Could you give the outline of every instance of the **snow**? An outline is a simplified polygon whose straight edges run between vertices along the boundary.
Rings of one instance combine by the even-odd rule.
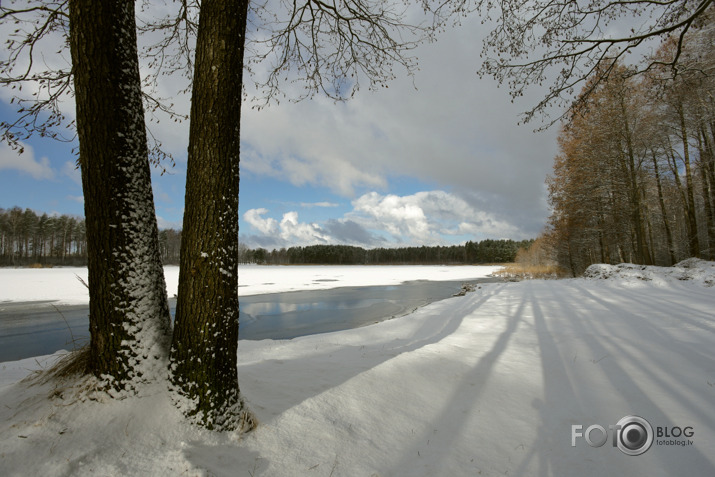
[[[488,275],[502,267],[496,266],[272,266],[240,265],[239,270],[239,292],[241,296],[304,290],[319,290],[347,286],[368,286],[393,285],[412,280],[468,280]],[[0,268],[0,302],[54,301],[58,304],[74,305],[87,304],[89,300],[88,290],[80,280],[87,282],[87,267],[61,267],[48,269],[28,269]],[[178,291],[179,266],[165,266],[164,271],[168,295],[173,298]]]
[[[622,284],[633,287],[643,282],[655,281],[659,285],[666,286],[676,281],[694,281],[700,285],[710,287],[715,286],[715,262],[709,262],[691,257],[671,267],[661,267],[637,265],[627,263],[616,265],[599,264],[590,266],[583,275],[592,279],[605,279],[617,277]]]
[[[238,355],[238,372],[243,396],[260,423],[250,434],[214,433],[190,426],[173,406],[161,380],[140,396],[118,400],[56,382],[30,385],[17,380],[57,358],[49,357],[0,364],[0,475],[402,476],[473,476],[477,475],[600,476],[715,475],[715,306],[715,263],[692,261],[677,267],[596,266],[582,279],[483,284],[472,293],[423,306],[413,314],[366,327],[288,340],[240,341]],[[645,418],[656,432],[672,434],[691,428],[692,437],[658,438],[644,454],[630,457],[612,445],[609,427],[630,414]],[[345,273],[345,267],[284,267],[290,286],[273,276],[274,290],[292,286],[335,285],[317,280]],[[572,447],[573,425],[582,431],[599,424],[610,434],[605,445],[593,448],[578,435]],[[402,274],[399,267],[383,267],[375,281]],[[351,277],[336,278],[342,286],[359,284],[360,272]],[[460,273],[460,267],[445,267],[442,276]],[[292,272],[304,271],[300,280]]]

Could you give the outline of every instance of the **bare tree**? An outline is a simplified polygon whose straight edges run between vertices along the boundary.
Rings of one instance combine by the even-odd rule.
[[[244,50],[248,44],[252,48],[249,69],[262,89],[262,105],[276,98],[286,78],[303,86],[291,99],[299,100],[321,92],[337,100],[346,99],[358,90],[361,80],[367,81],[371,88],[382,86],[393,77],[392,67],[396,62],[411,72],[416,64],[407,54],[418,42],[430,38],[433,28],[410,25],[399,12],[371,0],[279,2],[254,6],[253,26],[261,25],[261,36],[247,44],[248,0],[203,0],[200,10],[194,67],[185,210],[183,228],[178,301],[171,355],[171,380],[176,390],[192,402],[186,412],[208,428],[247,430],[255,423],[241,400],[236,369],[238,337],[238,207],[240,120],[243,87]],[[167,49],[160,45],[155,52]],[[185,29],[192,24],[187,19]]]
[[[0,7],[0,25],[5,36],[4,46],[5,52],[0,58],[0,84],[18,91],[11,101],[18,105],[18,114],[13,121],[0,122],[0,139],[22,152],[22,142],[34,134],[69,142],[75,140],[74,122],[65,115],[61,105],[72,95],[72,64],[62,53],[66,53],[69,47],[69,21],[68,0],[50,0],[30,2],[4,2]]]
[[[414,20],[415,11],[410,12],[405,5],[375,0],[349,0],[333,1],[311,0],[283,0],[252,4],[254,15],[252,25],[260,29],[261,35],[248,40],[248,66],[262,93],[261,99],[271,99],[280,96],[286,97],[285,80],[292,80],[298,87],[292,100],[299,100],[320,93],[337,100],[343,100],[352,96],[360,89],[361,81],[366,81],[369,89],[380,89],[395,78],[394,65],[401,65],[407,74],[412,74],[417,66],[417,59],[409,53],[421,42],[434,39],[434,34],[440,25],[436,16],[431,23],[418,22],[412,23],[407,19],[411,12]],[[426,10],[431,7],[426,0],[421,6]]]
[[[185,207],[180,264],[179,291],[171,355],[171,379],[178,392],[192,401],[188,414],[208,428],[248,430],[254,426],[253,418],[245,408],[240,396],[237,377],[236,358],[238,339],[238,205],[241,93],[243,66],[243,50],[248,0],[203,0],[201,9],[197,39],[193,85]]]
[[[153,200],[136,43],[134,3],[122,1],[95,2],[91,0],[69,0],[71,56],[77,118],[80,162],[85,205],[90,304],[90,347],[89,370],[115,389],[136,389],[138,385],[156,374],[157,367],[166,366],[170,325],[166,287],[159,253],[157,224]]]
[[[521,96],[530,85],[549,86],[544,98],[523,116],[528,121],[554,103],[569,104],[574,91],[585,84],[590,88],[579,94],[583,100],[610,76],[615,66],[629,54],[640,55],[643,60],[640,66],[631,74],[638,74],[649,70],[656,66],[669,66],[674,74],[688,66],[681,56],[686,38],[699,28],[710,27],[708,19],[713,10],[713,0],[644,0],[640,1],[618,0],[596,0],[585,2],[577,0],[537,0],[526,2],[518,0],[476,0],[476,6],[496,25],[484,42],[482,55],[486,57],[479,74],[488,75],[508,84],[513,98]],[[657,59],[648,55],[668,36],[676,37],[676,47],[670,57]],[[564,116],[559,116],[552,124]]]
[[[0,4],[0,31],[5,35],[4,54],[0,55],[0,85],[16,91],[11,102],[17,105],[17,115],[13,120],[0,122],[0,139],[18,151],[23,152],[23,141],[33,136],[47,137],[64,142],[77,143],[76,120],[66,109],[74,98],[73,77],[73,67],[69,51],[70,44],[69,35],[69,0],[9,0]],[[148,75],[143,83],[146,90],[141,92],[145,110],[151,114],[161,112],[178,121],[187,118],[174,111],[172,103],[157,96],[151,86],[156,84],[156,75]],[[163,149],[160,141],[147,130],[150,161],[153,165],[166,168],[165,164],[173,165],[173,157]]]
[[[149,371],[159,365],[166,366],[168,357],[169,315],[163,272],[158,251],[157,225],[153,201],[137,50],[134,2],[71,0],[31,0],[22,2],[4,2],[0,8],[0,27],[6,35],[5,49],[0,57],[0,84],[16,91],[11,102],[18,103],[18,114],[14,121],[1,123],[2,139],[21,152],[24,140],[34,135],[69,141],[79,140],[79,158],[85,202],[86,231],[90,297],[90,340],[88,371],[103,379],[107,386],[116,389],[134,389],[151,375]],[[65,230],[58,243],[49,245],[62,257],[71,252],[72,230]],[[75,97],[76,119],[62,109]]]

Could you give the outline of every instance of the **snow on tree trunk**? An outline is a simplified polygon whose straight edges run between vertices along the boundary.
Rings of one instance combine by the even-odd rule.
[[[184,221],[182,235],[178,302],[171,353],[171,380],[179,396],[183,396],[185,413],[209,429],[250,430],[254,425],[253,417],[245,408],[239,390],[236,364],[238,339],[238,211],[240,128],[244,39],[248,0],[204,0],[201,6],[193,83]]]
[[[136,390],[137,385],[160,373],[166,373],[170,319],[165,282],[159,254],[157,225],[153,200],[137,53],[134,2],[114,1],[70,0],[70,33],[76,103],[80,159],[85,206],[90,304],[90,351],[89,370],[115,389]]]

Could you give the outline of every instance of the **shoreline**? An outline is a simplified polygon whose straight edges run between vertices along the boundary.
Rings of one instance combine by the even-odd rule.
[[[502,266],[479,266],[461,265],[457,266],[409,265],[378,266],[372,265],[298,265],[294,266],[272,265],[244,265],[239,268],[239,297],[243,296],[294,291],[326,289],[347,286],[370,286],[393,285],[416,279],[427,279],[433,281],[465,280],[489,276]],[[81,305],[89,302],[88,290],[82,282],[88,280],[86,266],[40,269],[0,269],[0,306],[9,302],[53,301],[57,304],[68,305]],[[168,297],[174,297],[178,291],[179,266],[164,266],[164,273]]]
[[[395,285],[345,286],[312,290],[298,290],[242,296],[239,300],[240,341],[253,341],[267,339],[282,340],[367,326],[410,314],[429,304],[452,298],[465,280],[447,281],[412,280]],[[0,302],[0,363],[14,361],[55,352],[61,349],[73,349],[72,343],[89,341],[88,304],[67,305],[46,300],[33,302]],[[482,277],[467,281],[473,283],[502,282],[498,277]],[[175,313],[176,299],[172,297],[169,301],[172,317]]]

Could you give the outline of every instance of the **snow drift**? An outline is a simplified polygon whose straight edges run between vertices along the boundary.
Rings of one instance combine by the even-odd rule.
[[[616,265],[609,265],[601,264],[591,265],[584,273],[584,278],[597,280],[602,279],[617,279],[620,284],[633,284],[642,281],[652,282],[656,285],[667,286],[677,281],[690,281],[700,286],[711,287],[715,286],[715,262],[708,262],[694,257],[680,262],[672,267],[664,267],[637,265],[627,263]]]

